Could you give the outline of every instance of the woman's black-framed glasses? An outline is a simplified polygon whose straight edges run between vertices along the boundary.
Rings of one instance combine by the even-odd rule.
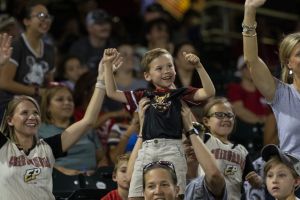
[[[224,119],[226,117],[230,119],[233,119],[235,117],[234,113],[230,112],[224,113],[226,112],[215,112],[207,116],[210,117],[216,117],[218,119]]]
[[[47,21],[45,20],[52,21],[53,20],[53,16],[49,14],[42,12],[40,12],[34,15],[31,16],[34,17],[35,17],[42,21]]]
[[[144,166],[143,169],[143,173],[147,172],[150,169],[155,167],[153,166],[160,166],[164,168],[168,168],[170,169],[176,174],[175,168],[173,163],[168,161],[155,161],[150,163],[149,163]]]

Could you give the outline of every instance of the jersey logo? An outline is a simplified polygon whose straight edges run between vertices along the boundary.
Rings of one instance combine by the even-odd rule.
[[[166,94],[162,96],[155,96],[154,99],[154,103],[152,103],[152,106],[160,112],[163,112],[170,108],[171,103],[172,102],[168,101],[167,100],[170,95],[168,92],[167,94]]]
[[[226,165],[226,167],[224,171],[224,175],[227,175],[225,176],[229,175],[233,175],[238,171],[237,166],[231,165]]]
[[[39,168],[32,168],[34,169],[30,169],[26,170],[26,172],[24,176],[24,180],[26,183],[30,181],[35,180],[40,173],[41,173],[41,169]]]

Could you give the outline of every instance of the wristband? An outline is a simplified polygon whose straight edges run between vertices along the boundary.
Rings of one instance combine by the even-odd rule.
[[[105,89],[105,85],[103,80],[97,80],[96,84],[95,85],[96,89],[97,88]]]
[[[196,134],[194,135],[199,135],[199,131],[198,133],[197,129],[193,128],[192,129],[186,132],[185,135],[188,139],[191,135]]]

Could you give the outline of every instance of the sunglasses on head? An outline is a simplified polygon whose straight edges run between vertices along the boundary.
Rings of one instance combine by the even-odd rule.
[[[232,113],[230,112],[224,113],[226,112],[215,112],[207,116],[210,117],[216,117],[218,119],[224,119],[226,117],[230,119],[234,118],[236,116]]]
[[[166,161],[153,161],[155,162],[148,163],[148,164],[144,166],[143,171],[144,175],[149,169],[156,167],[154,166],[164,167],[162,168],[167,168],[171,169],[176,175],[174,164],[172,162]]]

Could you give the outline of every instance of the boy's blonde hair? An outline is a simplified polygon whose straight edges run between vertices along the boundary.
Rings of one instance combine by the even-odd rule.
[[[167,54],[171,56],[171,54],[165,49],[160,48],[156,48],[151,50],[147,52],[146,52],[141,61],[141,65],[143,70],[145,71],[143,72],[149,72],[150,68],[149,69],[149,64],[156,58],[157,58],[162,55]]]
[[[127,161],[128,163],[130,156],[130,154],[126,153],[127,154],[122,154],[118,156],[115,166],[113,172],[113,174],[116,174],[118,169],[120,168],[121,164],[121,162]]]
[[[275,155],[271,157],[266,163],[264,167],[264,176],[266,177],[269,170],[273,167],[279,164],[283,164],[288,167],[289,170],[291,171],[292,175],[295,179],[299,177],[299,176],[296,171],[283,162],[279,157],[280,156]]]

